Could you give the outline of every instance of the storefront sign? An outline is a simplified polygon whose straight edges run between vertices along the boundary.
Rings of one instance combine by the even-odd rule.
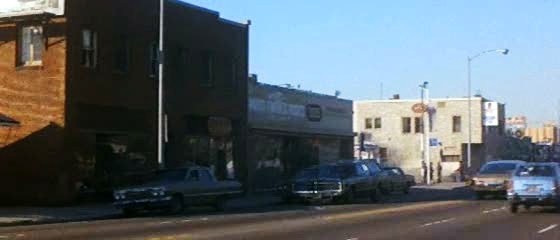
[[[2,0],[2,2],[0,5],[0,18],[19,16],[35,15],[40,14],[45,14],[64,15],[65,0]]]
[[[417,103],[415,104],[411,107],[411,108],[413,112],[418,113],[422,113],[426,112],[427,108],[427,106],[425,104],[421,103]]]
[[[311,104],[306,106],[306,115],[308,120],[310,121],[317,122],[321,121],[322,117],[322,110],[321,106],[315,104]]]
[[[211,136],[216,137],[225,137],[230,135],[232,130],[232,125],[230,120],[226,118],[216,117],[210,117],[208,120],[208,129]]]

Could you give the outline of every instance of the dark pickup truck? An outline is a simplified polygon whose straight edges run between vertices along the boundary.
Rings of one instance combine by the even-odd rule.
[[[340,201],[345,202],[351,202],[358,197],[367,197],[374,201],[376,200],[377,191],[374,176],[371,174],[367,165],[360,162],[344,162],[346,163],[328,164],[320,165],[308,168],[301,171],[297,174],[285,188],[285,196],[287,200],[298,200],[306,202]]]
[[[127,215],[134,214],[141,210],[145,210],[166,209],[172,212],[181,212],[186,206],[199,205],[213,205],[220,209],[224,207],[225,200],[242,194],[242,188],[240,183],[235,181],[217,181],[209,169],[204,167],[189,167],[186,168],[163,170],[155,172],[153,180],[145,184],[137,186],[121,189],[114,191],[114,205],[118,208],[123,210],[123,213]]]

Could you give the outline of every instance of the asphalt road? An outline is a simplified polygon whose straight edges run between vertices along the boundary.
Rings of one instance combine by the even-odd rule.
[[[477,201],[465,190],[437,190],[415,189],[408,195],[394,195],[386,198],[380,203],[373,204],[365,202],[348,205],[311,206],[291,205],[224,213],[193,212],[172,216],[149,215],[135,218],[123,218],[84,222],[0,228],[0,239],[157,239],[161,240],[174,239],[331,239],[339,240],[380,239],[503,239],[560,239],[560,214],[553,209],[543,209],[537,208],[514,215],[508,212],[504,200],[491,200]]]

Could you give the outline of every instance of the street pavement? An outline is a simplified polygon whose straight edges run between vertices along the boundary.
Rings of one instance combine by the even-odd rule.
[[[560,239],[560,214],[553,209],[536,208],[514,215],[509,213],[504,200],[499,199],[476,201],[468,190],[458,187],[448,188],[416,187],[408,195],[398,194],[383,197],[380,203],[370,203],[365,200],[349,205],[306,206],[302,205],[283,205],[220,213],[208,210],[188,211],[183,214],[171,216],[151,214],[133,218],[119,218],[93,221],[0,228],[0,239],[145,239],[149,240],[188,239],[331,239],[339,240],[382,239],[541,239]]]

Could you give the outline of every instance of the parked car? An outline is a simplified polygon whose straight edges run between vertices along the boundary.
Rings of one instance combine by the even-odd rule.
[[[383,193],[387,194],[398,191],[402,191],[403,193],[408,194],[410,187],[415,186],[415,181],[414,176],[403,173],[405,172],[401,168],[395,167],[387,167],[382,169],[382,171],[380,174],[380,179],[378,185],[379,190]]]
[[[126,214],[133,214],[141,210],[167,209],[173,212],[181,212],[185,206],[198,205],[213,205],[219,209],[223,208],[225,201],[230,198],[242,194],[241,185],[238,181],[217,181],[209,168],[194,166],[186,168],[163,170],[155,172],[153,180],[143,185],[122,189],[114,191],[114,206],[120,209]]]
[[[291,182],[289,189],[286,193],[286,198],[300,200],[305,202],[334,201],[353,202],[355,198],[362,197],[369,197],[372,201],[376,200],[377,191],[373,176],[371,174],[367,165],[361,162],[344,162],[346,163],[328,164],[311,167],[303,170],[298,173]]]
[[[493,161],[489,162],[482,166],[481,170],[473,177],[469,184],[471,188],[475,192],[478,199],[482,199],[488,195],[496,195],[506,197],[506,188],[507,184],[511,179],[512,174],[518,166],[525,164],[525,161],[511,160],[500,160],[498,161]]]
[[[519,166],[515,172],[508,186],[507,195],[511,212],[515,214],[518,210],[518,206],[523,205],[528,211],[531,206],[537,205],[542,206],[554,206],[560,209],[560,168],[558,163],[530,163],[528,164]]]

